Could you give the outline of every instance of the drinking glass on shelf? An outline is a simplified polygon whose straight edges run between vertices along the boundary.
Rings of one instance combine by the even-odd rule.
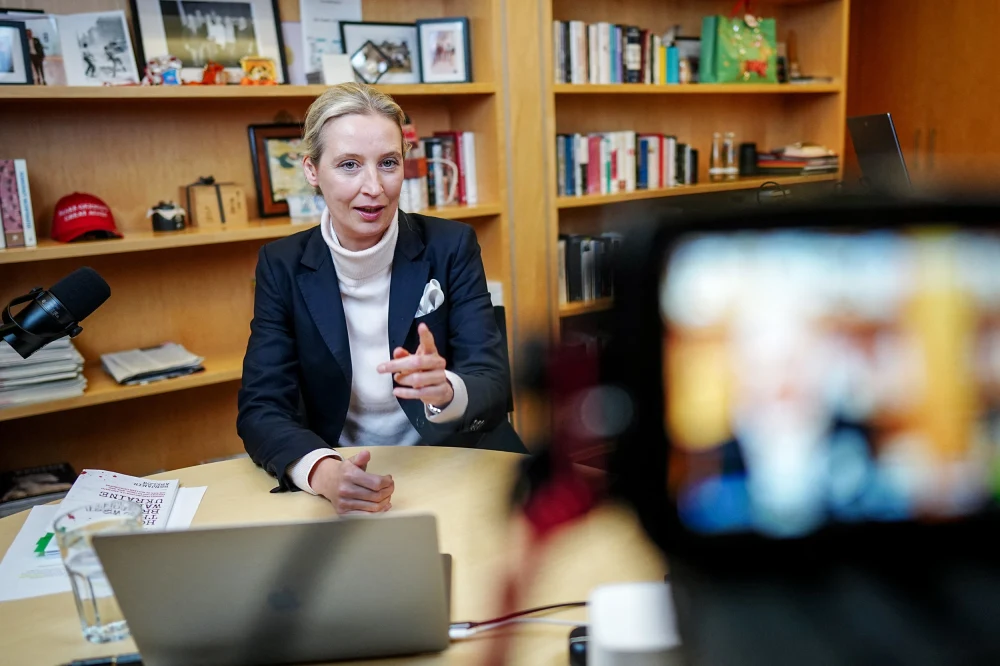
[[[62,559],[70,579],[83,634],[86,640],[95,643],[106,643],[129,637],[129,630],[92,544],[94,535],[141,531],[143,527],[143,507],[135,502],[115,500],[76,507],[58,516],[53,523],[55,535]]]

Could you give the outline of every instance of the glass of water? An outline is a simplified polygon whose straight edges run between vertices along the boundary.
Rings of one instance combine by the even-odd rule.
[[[93,535],[141,531],[143,524],[143,510],[140,504],[127,501],[108,501],[77,507],[58,516],[54,522],[54,531],[60,553],[71,582],[84,637],[92,643],[105,643],[129,637],[129,630],[92,544]]]

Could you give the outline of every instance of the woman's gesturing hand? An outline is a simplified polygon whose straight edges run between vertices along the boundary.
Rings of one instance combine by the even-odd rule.
[[[454,391],[445,374],[446,361],[438,353],[433,336],[426,324],[421,323],[418,327],[420,343],[414,355],[401,348],[396,348],[393,352],[393,360],[379,365],[377,369],[379,373],[392,373],[394,381],[399,385],[393,391],[396,398],[421,400],[425,404],[441,408],[446,406],[454,399]]]

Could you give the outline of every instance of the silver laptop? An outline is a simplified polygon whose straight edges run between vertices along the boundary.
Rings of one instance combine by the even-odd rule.
[[[96,537],[93,542],[146,666],[279,664],[400,655],[444,650],[448,645],[448,591],[433,515],[347,517],[332,521],[215,528]]]

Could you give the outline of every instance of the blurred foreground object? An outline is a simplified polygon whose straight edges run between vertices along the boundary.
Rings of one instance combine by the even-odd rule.
[[[634,504],[648,532],[668,556],[682,641],[691,664],[998,663],[1000,650],[1000,559],[993,534],[1000,525],[1000,282],[1000,204],[840,199],[806,209],[787,206],[729,218],[675,220],[629,236],[619,270],[613,331],[603,378],[629,396],[634,414],[613,459],[614,493]]]

